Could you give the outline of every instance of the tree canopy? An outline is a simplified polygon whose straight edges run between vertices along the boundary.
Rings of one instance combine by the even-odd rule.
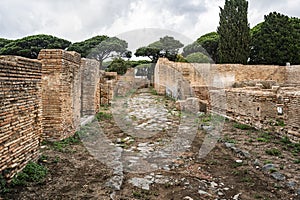
[[[131,58],[132,55],[130,51],[127,50],[128,46],[128,43],[124,40],[122,40],[116,37],[112,37],[105,40],[104,40],[93,48],[92,48],[90,52],[87,56],[88,58],[92,58],[95,59],[100,62],[101,67],[103,62],[103,61],[108,58],[117,57],[122,57]]]
[[[3,44],[5,44],[0,50],[0,54],[3,55],[14,55],[21,56],[29,58],[36,59],[41,49],[66,49],[71,43],[72,42],[63,39],[48,35],[44,35],[43,34],[39,35],[35,35],[26,37],[8,42],[4,40],[2,40]]]
[[[296,18],[290,18],[287,16],[274,12],[266,16],[265,17],[265,21],[261,23],[254,27],[251,31],[252,37],[251,43],[250,64],[267,64],[284,65],[288,62],[295,64],[300,64],[300,43],[299,45],[300,37],[300,19]]]
[[[196,52],[196,53],[189,54],[186,58],[186,60],[190,63],[211,63],[212,61],[208,56],[200,52]]]
[[[194,42],[184,47],[182,55],[186,57],[191,54],[199,52],[202,53],[207,56],[211,57],[211,58],[214,62],[218,62],[218,50],[219,36],[216,32],[212,32],[204,35],[199,38]]]
[[[96,36],[89,39],[85,40],[81,42],[78,42],[71,44],[69,48],[68,47],[68,51],[75,51],[81,54],[81,56],[86,58],[90,53],[92,49],[96,47],[98,45],[103,41],[109,38],[109,37],[105,35],[100,35],[102,36]]]
[[[159,57],[166,57],[170,60],[175,61],[179,50],[181,48],[184,46],[179,40],[174,39],[174,37],[166,36],[165,37],[158,39],[160,40],[153,43],[152,43],[145,47],[140,47],[140,48],[136,50],[135,55],[136,56],[138,57],[141,56],[150,58],[152,62],[156,62],[157,61]]]
[[[249,49],[250,41],[250,30],[247,17],[248,11],[248,2],[245,0],[226,0],[224,8],[220,8],[220,19],[219,26],[217,30],[220,37],[219,48],[218,46],[219,59],[220,63],[237,63],[246,64],[248,60],[250,52],[250,47]]]

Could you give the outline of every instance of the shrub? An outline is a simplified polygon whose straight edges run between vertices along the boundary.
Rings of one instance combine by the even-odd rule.
[[[44,166],[38,164],[33,162],[29,162],[23,170],[14,177],[12,181],[12,185],[19,186],[25,186],[29,183],[31,182],[36,183],[41,183],[46,176],[48,171]]]

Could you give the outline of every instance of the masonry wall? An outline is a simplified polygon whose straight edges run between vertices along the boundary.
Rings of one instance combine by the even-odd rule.
[[[192,89],[190,94],[199,99],[200,107],[204,107],[211,112],[222,114],[239,122],[259,128],[271,130],[275,131],[283,135],[287,135],[295,140],[300,140],[300,136],[299,132],[300,128],[300,83],[299,79],[300,75],[300,66],[266,66],[260,65],[256,66],[231,64],[207,64],[179,63],[171,62],[163,58],[158,61],[155,70],[155,89],[161,94],[165,94],[169,88],[176,87],[178,91],[183,88],[178,84],[183,81],[188,83]],[[279,126],[280,122],[284,122],[285,126]]]
[[[61,50],[42,50],[39,55],[38,59],[42,62],[42,99],[43,115],[42,119],[43,131],[43,138],[52,141],[60,140],[68,137],[74,134],[76,130],[78,130],[80,126],[80,113],[81,103],[80,99],[81,95],[81,82],[80,69],[81,59],[80,54],[73,52],[69,52]]]
[[[93,115],[99,112],[100,104],[100,77],[99,66],[100,66],[98,61],[89,59],[81,59],[81,110],[81,114],[82,116],[89,115]]]
[[[40,142],[40,137],[42,133],[41,100],[41,64],[38,60],[33,60],[20,57],[8,56],[0,56],[0,139],[0,173],[1,173],[8,178],[10,178],[24,167],[28,161],[36,159],[38,156],[38,150]]]

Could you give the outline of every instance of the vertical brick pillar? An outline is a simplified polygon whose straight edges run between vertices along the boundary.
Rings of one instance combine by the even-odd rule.
[[[61,140],[73,135],[80,127],[80,113],[81,103],[80,99],[81,95],[81,82],[80,69],[81,57],[79,53],[53,49],[51,50],[42,50],[39,54],[38,58],[42,63],[42,102],[43,116],[42,120],[43,130],[43,138],[52,141]]]

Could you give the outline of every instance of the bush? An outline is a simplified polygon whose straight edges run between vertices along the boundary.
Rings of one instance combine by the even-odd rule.
[[[38,164],[33,162],[29,162],[23,170],[14,177],[12,181],[12,185],[19,186],[25,186],[29,183],[31,182],[34,183],[41,183],[46,176],[48,171],[44,166]]]

